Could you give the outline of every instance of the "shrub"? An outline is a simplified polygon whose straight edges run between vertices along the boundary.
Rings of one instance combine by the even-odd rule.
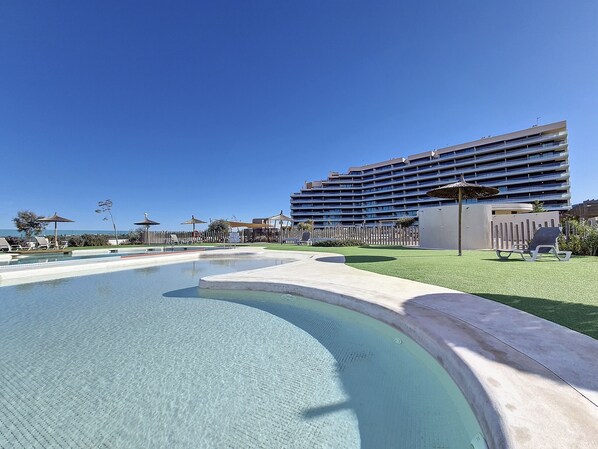
[[[208,232],[216,234],[224,234],[228,233],[230,228],[230,224],[226,220],[220,219],[216,219],[218,220],[214,220],[209,224],[208,228]]]
[[[313,220],[308,220],[304,222],[302,222],[297,224],[297,229],[300,231],[309,231],[313,230],[314,224]]]
[[[125,238],[127,239],[129,245],[130,244],[142,244],[142,241],[143,229],[136,229],[138,230],[130,231],[127,233]]]
[[[19,246],[25,247],[27,244],[27,240],[21,237],[7,236],[6,239],[7,241],[10,245]]]
[[[268,240],[268,238],[264,235],[257,235],[253,240],[253,242],[267,242]]]
[[[107,246],[108,244],[109,236],[102,234],[85,234],[77,236],[71,236],[68,241],[68,246],[71,247],[98,246]]]
[[[417,217],[405,217],[398,219],[395,224],[395,227],[400,228],[407,228],[414,225],[417,219]]]
[[[341,239],[339,240],[326,240],[318,241],[314,242],[312,246],[325,247],[342,247],[361,246],[363,243],[357,240],[349,239]]]
[[[559,238],[559,249],[563,250],[572,251],[573,254],[577,255],[598,256],[598,227],[592,226],[583,222],[572,221],[570,223],[573,230],[568,239],[563,234]]]

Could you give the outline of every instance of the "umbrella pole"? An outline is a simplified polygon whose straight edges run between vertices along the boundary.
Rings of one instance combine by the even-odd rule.
[[[463,189],[460,188],[459,191],[459,256],[463,255],[461,251],[461,214],[463,210]]]
[[[57,237],[57,222],[55,222],[55,248],[58,248]]]

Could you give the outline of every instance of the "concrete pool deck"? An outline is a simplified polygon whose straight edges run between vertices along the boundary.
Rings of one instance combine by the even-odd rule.
[[[459,385],[475,412],[486,435],[488,447],[494,449],[515,448],[519,449],[560,448],[592,449],[598,447],[598,341],[589,337],[527,313],[486,299],[444,288],[359,270],[345,265],[343,256],[326,253],[306,253],[274,251],[271,257],[292,257],[300,260],[292,263],[249,271],[208,277],[200,280],[200,287],[210,289],[243,289],[290,293],[339,305],[361,312],[390,324],[416,341],[435,357]],[[226,254],[243,253],[267,254],[262,249],[240,248]]]
[[[409,336],[435,357],[460,387],[476,414],[491,449],[571,448],[588,449],[598,447],[598,341],[535,316],[489,300],[448,289],[359,270],[345,265],[343,256],[325,253],[282,251],[268,251],[258,248],[241,247],[211,251],[149,254],[142,257],[106,258],[79,264],[44,264],[0,271],[0,286],[33,282],[218,257],[258,256],[292,260],[294,262],[261,269],[209,277],[199,280],[200,287],[216,289],[243,289],[290,293],[347,307],[386,322]]]

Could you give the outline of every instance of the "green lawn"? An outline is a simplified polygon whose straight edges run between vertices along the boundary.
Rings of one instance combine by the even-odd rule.
[[[492,251],[465,251],[463,257],[458,257],[455,251],[409,249],[398,247],[362,247],[330,248],[269,244],[263,245],[270,249],[333,252],[345,255],[347,265],[360,269],[445,287],[473,294],[509,305],[565,326],[598,339],[598,257],[573,257],[567,262],[559,262],[552,259],[531,263],[516,259],[513,255],[510,260],[500,261]]]

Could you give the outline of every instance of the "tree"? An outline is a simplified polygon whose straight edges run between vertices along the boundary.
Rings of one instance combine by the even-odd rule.
[[[31,211],[27,210],[17,211],[17,216],[13,220],[17,230],[25,233],[27,240],[30,240],[32,235],[39,235],[46,229],[47,223],[38,221],[41,216],[39,216],[35,213]]]
[[[395,223],[395,227],[398,228],[407,228],[414,225],[416,220],[416,217],[403,217],[398,219]]]
[[[545,212],[546,210],[544,207],[543,203],[538,200],[536,200],[531,204],[533,205],[533,209],[532,212],[535,213]]]
[[[229,231],[230,227],[229,223],[225,220],[222,219],[212,220],[208,227],[208,231],[212,233],[216,233],[218,234],[222,233],[226,233]]]
[[[103,221],[107,221],[109,216],[112,223],[114,231],[116,245],[118,245],[118,236],[116,227],[113,216],[111,211],[113,203],[110,199],[106,199],[108,200],[98,202],[99,209],[94,210],[97,213],[101,213],[108,214],[103,217]]]
[[[309,231],[313,230],[313,226],[314,224],[313,220],[309,219],[311,220],[306,220],[305,222],[301,222],[297,224],[297,226],[298,230],[303,231]]]

